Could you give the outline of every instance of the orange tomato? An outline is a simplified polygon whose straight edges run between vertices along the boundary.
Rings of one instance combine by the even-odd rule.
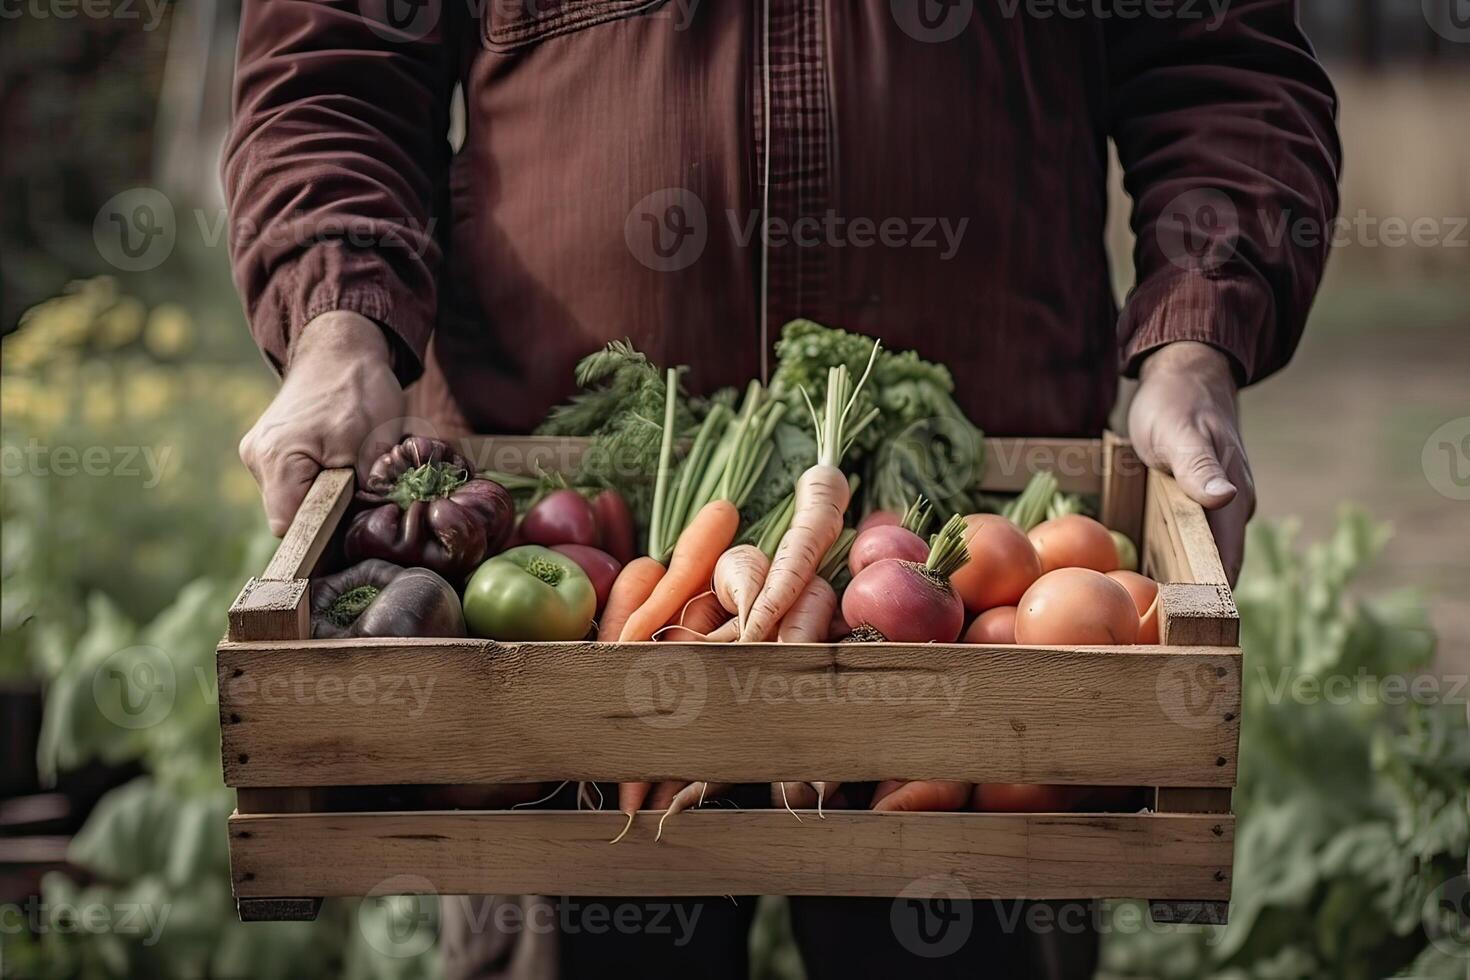
[[[1157,644],[1159,640],[1159,629],[1157,603],[1159,588],[1158,583],[1151,579],[1138,573],[1124,570],[1115,570],[1106,575],[1122,584],[1132,597],[1140,617],[1140,628],[1137,642],[1141,644]]]
[[[961,642],[976,644],[1016,644],[1015,627],[1017,608],[1013,606],[1001,606],[989,609],[977,616],[962,637]]]
[[[1061,568],[1045,574],[1028,589],[1018,605],[1016,621],[1017,643],[1043,645],[1111,645],[1136,643],[1139,633],[1140,619],[1132,597],[1120,583],[1104,574],[1087,568]]]
[[[1013,606],[1042,573],[1041,563],[1030,541],[1017,525],[998,514],[966,516],[966,546],[970,560],[951,576],[950,583],[963,601],[967,612],[973,614],[998,606]]]
[[[1043,574],[1061,568],[1074,567],[1087,568],[1104,573],[1118,569],[1120,565],[1117,545],[1108,529],[1096,520],[1081,514],[1070,514],[1043,522],[1032,529],[1028,536],[1039,557]]]
[[[972,806],[975,810],[985,812],[1060,812],[1069,810],[1073,807],[1075,795],[1072,787],[1063,785],[1041,784],[982,784],[976,786],[972,795]]]

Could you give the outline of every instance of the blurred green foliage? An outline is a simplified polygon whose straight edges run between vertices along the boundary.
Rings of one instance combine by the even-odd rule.
[[[42,898],[51,917],[38,938],[3,930],[0,959],[9,975],[42,978],[221,978],[419,977],[433,970],[432,951],[391,957],[410,911],[391,900],[328,903],[317,923],[239,924],[230,891],[225,817],[234,809],[234,795],[221,779],[214,648],[224,630],[224,612],[251,571],[263,567],[274,544],[264,529],[256,488],[235,455],[238,438],[268,402],[275,385],[262,364],[242,362],[234,339],[201,335],[195,316],[177,304],[147,307],[106,278],[77,283],[64,295],[34,308],[0,345],[0,450],[5,468],[0,513],[4,543],[0,619],[0,676],[35,676],[47,685],[38,764],[44,778],[94,761],[141,763],[147,774],[106,795],[69,847],[68,859],[93,879],[83,886],[58,873],[46,877]],[[57,919],[69,910],[105,911],[113,925],[95,930]]]
[[[1463,978],[1470,953],[1437,902],[1442,884],[1465,875],[1470,839],[1470,744],[1463,679],[1439,677],[1433,667],[1434,640],[1417,597],[1404,593],[1363,599],[1351,589],[1388,540],[1388,528],[1350,510],[1327,540],[1299,549],[1291,527],[1253,527],[1248,562],[1237,596],[1241,617],[1244,678],[1239,780],[1232,802],[1238,816],[1231,923],[1219,928],[1172,927],[1108,937],[1104,962],[1109,974],[1170,980],[1292,980],[1303,976],[1371,980],[1382,977]]]

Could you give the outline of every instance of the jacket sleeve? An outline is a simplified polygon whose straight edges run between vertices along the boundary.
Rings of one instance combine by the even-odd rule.
[[[453,25],[415,20],[399,30],[367,17],[377,4],[355,0],[244,0],[234,93],[234,118],[221,165],[229,210],[233,271],[256,343],[279,372],[288,364],[293,342],[305,323],[324,311],[356,311],[378,322],[390,339],[396,373],[405,384],[419,376],[437,305],[436,283],[441,255],[434,228],[448,168],[448,113],[455,70],[452,44],[444,42]],[[417,8],[437,15],[440,3]],[[442,4],[445,13],[461,5]]]
[[[1200,17],[1169,16],[1110,21],[1106,27],[1111,127],[1134,208],[1136,285],[1125,303],[1118,329],[1124,372],[1133,375],[1149,351],[1175,340],[1207,342],[1232,356],[1241,383],[1255,382],[1286,365],[1297,345],[1324,268],[1337,207],[1341,149],[1336,128],[1337,97],[1298,24],[1296,0],[1236,0],[1218,14],[1213,4],[1196,4]]]

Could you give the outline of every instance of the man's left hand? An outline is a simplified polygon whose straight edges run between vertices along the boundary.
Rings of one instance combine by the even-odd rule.
[[[1235,584],[1243,560],[1245,528],[1256,507],[1255,485],[1240,434],[1236,385],[1228,355],[1206,344],[1188,341],[1168,344],[1149,355],[1141,367],[1139,386],[1130,408],[1128,424],[1134,449],[1145,464],[1172,474],[1186,494],[1206,508],[1230,584]]]

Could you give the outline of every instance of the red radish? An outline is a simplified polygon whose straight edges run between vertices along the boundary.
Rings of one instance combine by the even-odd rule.
[[[975,787],[972,799],[973,809],[984,812],[1064,812],[1073,808],[1076,797],[1074,787],[1063,785],[1039,784],[980,784]]]
[[[637,556],[634,519],[630,509],[621,494],[614,489],[604,489],[591,501],[601,548],[624,565]]]
[[[532,506],[520,523],[519,535],[524,542],[549,547],[560,544],[577,544],[592,547],[599,545],[598,529],[592,506],[579,492],[569,489],[554,490]]]
[[[585,572],[592,583],[597,597],[597,615],[601,615],[615,581],[622,569],[622,564],[612,556],[597,548],[576,544],[560,544],[552,546],[551,550],[558,552],[572,559]]]
[[[768,573],[770,563],[764,552],[754,545],[738,545],[725,551],[716,563],[713,578],[714,591],[725,611],[736,617],[737,622],[743,625]]]
[[[673,796],[659,821],[655,838],[656,843],[661,839],[665,822],[669,817],[692,807],[703,806],[707,795],[718,795],[730,791],[731,784],[699,781],[687,784]]]
[[[875,811],[884,812],[952,811],[963,809],[971,798],[972,787],[969,783],[943,780],[933,781],[918,781],[886,780],[877,785],[870,808]]]
[[[925,564],[884,558],[852,578],[844,593],[842,607],[844,619],[849,623],[871,626],[892,642],[955,642],[964,627],[964,605],[948,580],[967,560],[964,539],[965,522],[956,514],[936,535]]]
[[[902,519],[900,515],[888,510],[879,509],[871,512],[860,521],[856,528],[859,534],[873,527],[888,526],[899,526]]]
[[[837,608],[837,596],[831,585],[822,576],[816,576],[808,585],[781,623],[778,630],[778,641],[784,643],[825,642],[828,638],[828,629],[833,615]]]
[[[1126,589],[1114,579],[1092,569],[1069,567],[1055,570],[1043,575],[1023,596],[1018,606],[1015,637],[1020,644],[1052,645],[1100,645],[1133,644],[1137,639],[1140,622],[1134,602]]]
[[[880,525],[860,532],[854,541],[848,559],[848,568],[854,576],[876,561],[890,559],[921,563],[927,559],[929,546],[920,536],[905,528],[895,525]]]
[[[961,642],[976,644],[1016,644],[1015,628],[1017,608],[1013,606],[1000,606],[987,610],[976,617],[964,634]]]
[[[972,614],[998,606],[1013,606],[1041,574],[1041,563],[1025,533],[1013,522],[1003,516],[986,514],[966,516],[966,546],[970,561],[952,576],[952,584],[964,601],[966,610]]]
[[[1118,569],[1120,564],[1117,545],[1107,527],[1095,520],[1082,514],[1069,514],[1043,522],[1032,529],[1028,535],[1041,561],[1043,574],[1059,568],[1074,567],[1091,569],[1104,573]]]
[[[808,399],[816,434],[817,463],[802,473],[796,483],[794,511],[790,525],[781,539],[762,589],[744,624],[740,640],[748,642],[769,639],[811,580],[815,578],[826,554],[840,536],[851,495],[849,483],[839,466],[853,438],[876,416],[877,409],[850,423],[849,417],[881,346],[876,341],[864,375],[853,386],[845,364],[829,369],[825,409],[820,417]]]

